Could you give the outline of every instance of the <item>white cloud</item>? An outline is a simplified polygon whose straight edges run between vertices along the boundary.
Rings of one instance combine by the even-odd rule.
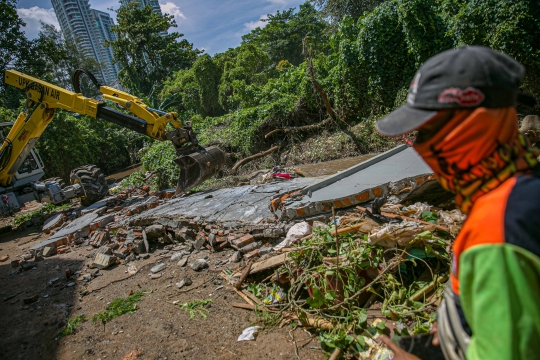
[[[261,15],[260,19],[257,21],[253,21],[246,23],[244,23],[244,31],[249,32],[257,28],[257,27],[264,28],[268,23],[262,20],[266,20],[267,19],[267,15]]]
[[[175,19],[177,24],[180,24],[182,20],[186,20],[187,18],[177,5],[172,2],[168,2],[164,3],[160,3],[160,7],[163,13],[169,14],[174,16]]]
[[[41,26],[40,21],[45,22],[43,23],[54,25],[58,29],[60,29],[59,24],[53,9],[44,9],[37,6],[32,7],[27,9],[25,8],[21,8],[17,9],[18,16],[27,24],[23,29],[27,38],[32,39],[36,38],[39,34]]]

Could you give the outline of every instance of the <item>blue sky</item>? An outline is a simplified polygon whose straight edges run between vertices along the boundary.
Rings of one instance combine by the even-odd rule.
[[[159,0],[162,11],[174,15],[178,26],[175,30],[183,34],[186,39],[194,44],[194,46],[212,55],[216,53],[225,51],[229,48],[239,46],[242,36],[258,26],[264,26],[260,19],[279,10],[285,10],[297,6],[306,0],[169,0]],[[36,37],[40,29],[39,21],[54,24],[59,28],[50,0],[19,0],[17,6],[19,15],[27,24],[24,30],[27,37],[32,38]],[[118,0],[90,0],[91,7],[103,11],[108,11],[114,18],[114,12],[106,10],[112,8],[116,9],[120,6]]]

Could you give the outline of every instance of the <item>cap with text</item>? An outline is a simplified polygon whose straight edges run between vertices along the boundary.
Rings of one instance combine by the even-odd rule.
[[[376,128],[382,135],[393,136],[405,134],[419,128],[433,118],[439,110],[483,107],[490,108],[501,108],[515,106],[518,101],[518,91],[525,71],[521,64],[507,55],[482,46],[466,46],[461,48],[444,51],[430,58],[423,64],[415,75],[410,85],[407,98],[407,103],[376,123]]]

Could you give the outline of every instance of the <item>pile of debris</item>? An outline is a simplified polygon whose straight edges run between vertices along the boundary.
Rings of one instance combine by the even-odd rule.
[[[277,251],[256,262],[246,262],[245,267],[229,277],[229,282],[234,283],[245,303],[233,303],[236,307],[255,310],[269,324],[282,326],[289,324],[316,329],[324,351],[341,353],[345,349],[361,358],[386,358],[389,354],[388,350],[374,345],[373,338],[378,332],[403,336],[429,332],[450,270],[450,245],[466,217],[459,210],[445,211],[420,202],[406,207],[399,204],[380,206],[382,202],[375,201],[370,208],[359,207],[330,218],[329,225],[315,221],[299,223],[289,230],[286,240],[273,249]]]

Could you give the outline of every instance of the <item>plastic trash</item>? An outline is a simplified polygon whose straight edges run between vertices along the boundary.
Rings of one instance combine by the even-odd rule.
[[[266,298],[262,300],[263,303],[268,305],[273,304],[275,304],[281,302],[286,296],[286,292],[280,287],[276,285],[275,284],[270,293]]]
[[[255,338],[259,329],[260,329],[260,326],[251,326],[253,327],[249,327],[243,330],[242,334],[239,336],[237,340],[238,342],[243,341],[248,341],[255,340]]]
[[[291,227],[288,232],[285,239],[280,243],[276,246],[274,248],[275,251],[278,251],[283,248],[289,246],[298,241],[302,238],[312,233],[312,227],[307,222],[303,221],[303,222],[298,223]]]

